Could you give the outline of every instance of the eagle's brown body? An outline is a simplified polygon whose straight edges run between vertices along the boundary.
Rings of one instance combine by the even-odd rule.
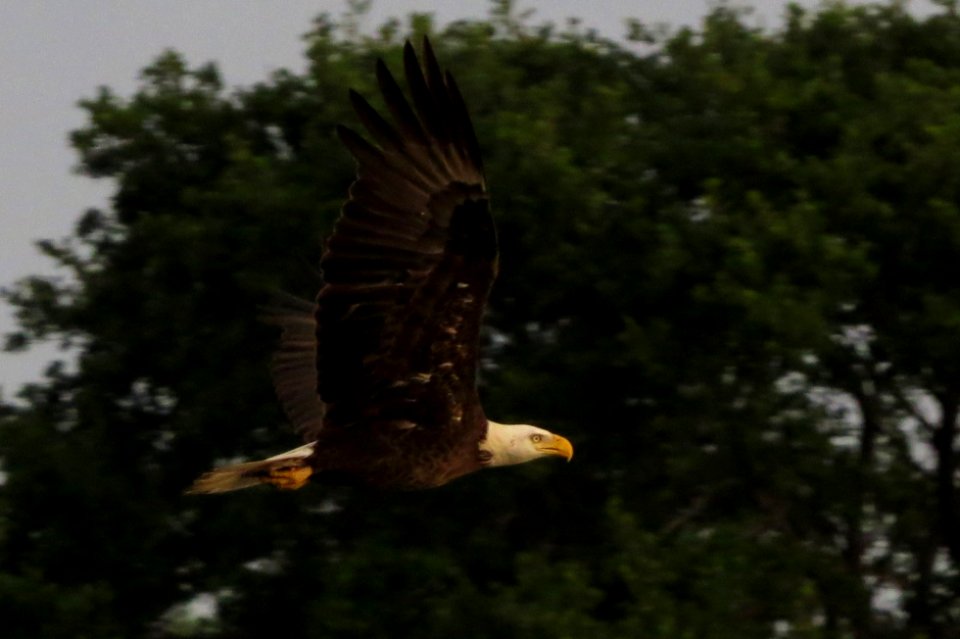
[[[428,430],[399,422],[374,422],[360,427],[360,432],[346,432],[330,428],[317,439],[316,452],[309,460],[316,472],[330,471],[349,474],[375,486],[403,490],[432,488],[484,467],[479,445],[486,435],[486,420],[477,404],[473,407],[477,414],[469,419],[468,428],[458,428],[458,437],[438,437]]]
[[[497,239],[483,176],[479,148],[464,102],[451,75],[442,73],[426,38],[422,68],[409,42],[404,49],[404,65],[412,106],[383,63],[378,61],[377,80],[392,123],[381,116],[358,93],[349,93],[355,110],[374,144],[347,128],[338,127],[339,137],[358,162],[358,175],[321,260],[324,283],[314,303],[292,302],[270,318],[284,329],[273,372],[277,393],[289,417],[310,445],[273,458],[212,471],[195,483],[193,492],[218,492],[263,482],[298,488],[310,475],[331,471],[349,473],[377,486],[409,489],[434,487],[498,461],[495,448],[484,447],[489,440],[501,446],[523,446],[528,443],[499,433],[491,439],[490,428],[503,426],[487,421],[477,395],[476,378],[482,314],[497,268]],[[560,445],[537,453],[506,451],[500,464],[517,463],[541,454],[572,455],[569,441],[527,425],[533,442],[554,436]]]

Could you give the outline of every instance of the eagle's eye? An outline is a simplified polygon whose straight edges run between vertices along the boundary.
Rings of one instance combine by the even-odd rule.
[[[544,437],[540,434],[533,434],[531,437],[532,442],[537,443],[541,442],[543,438]]]

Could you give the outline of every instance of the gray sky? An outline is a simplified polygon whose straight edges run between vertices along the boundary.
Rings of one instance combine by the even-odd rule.
[[[182,52],[193,65],[215,60],[230,85],[245,85],[262,79],[277,68],[304,69],[301,36],[318,13],[342,14],[345,4],[342,0],[168,0],[164,2],[123,2],[119,0],[47,0],[43,2],[0,0],[0,286],[7,286],[24,275],[53,273],[49,263],[33,246],[34,239],[65,237],[81,212],[92,206],[106,206],[112,185],[80,177],[71,172],[76,159],[67,144],[67,133],[83,124],[83,114],[75,105],[80,98],[92,96],[96,87],[104,85],[123,95],[135,90],[138,72],[166,47]],[[622,36],[624,18],[635,17],[649,23],[694,24],[717,2],[708,0],[521,0],[518,5],[535,9],[534,22],[561,22],[573,15],[610,38]],[[372,28],[392,16],[404,17],[412,11],[433,13],[439,22],[487,15],[489,0],[376,0],[364,26]],[[53,347],[40,345],[21,355],[0,353],[0,389],[8,400],[24,382],[40,379],[44,365],[57,355]],[[754,0],[755,20],[763,26],[777,25],[788,2],[783,0]],[[0,307],[0,336],[15,328],[8,306]],[[929,10],[930,2],[916,1],[910,5],[919,11]],[[816,0],[801,0],[799,4],[814,6]]]

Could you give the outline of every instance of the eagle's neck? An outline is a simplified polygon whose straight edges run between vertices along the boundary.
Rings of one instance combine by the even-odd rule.
[[[538,456],[527,446],[523,445],[529,435],[527,431],[530,427],[526,425],[503,424],[488,420],[486,436],[479,444],[481,458],[485,467],[503,466],[517,464],[532,460]]]

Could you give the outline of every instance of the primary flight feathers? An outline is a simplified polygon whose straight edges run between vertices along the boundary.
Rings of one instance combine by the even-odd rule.
[[[220,492],[262,482],[293,489],[327,470],[348,473],[375,485],[400,488],[429,488],[484,467],[518,463],[549,455],[573,456],[568,440],[531,425],[500,425],[485,417],[476,388],[481,319],[497,266],[497,239],[485,187],[479,146],[463,99],[451,75],[441,71],[428,40],[424,38],[422,67],[410,43],[404,47],[404,66],[411,103],[381,60],[376,64],[377,81],[392,123],[383,117],[356,91],[349,94],[354,110],[373,143],[344,125],[337,128],[339,137],[358,163],[357,176],[321,259],[323,285],[314,303],[291,301],[267,318],[284,328],[272,368],[278,397],[308,445],[266,460],[213,470],[195,483],[190,492]]]

